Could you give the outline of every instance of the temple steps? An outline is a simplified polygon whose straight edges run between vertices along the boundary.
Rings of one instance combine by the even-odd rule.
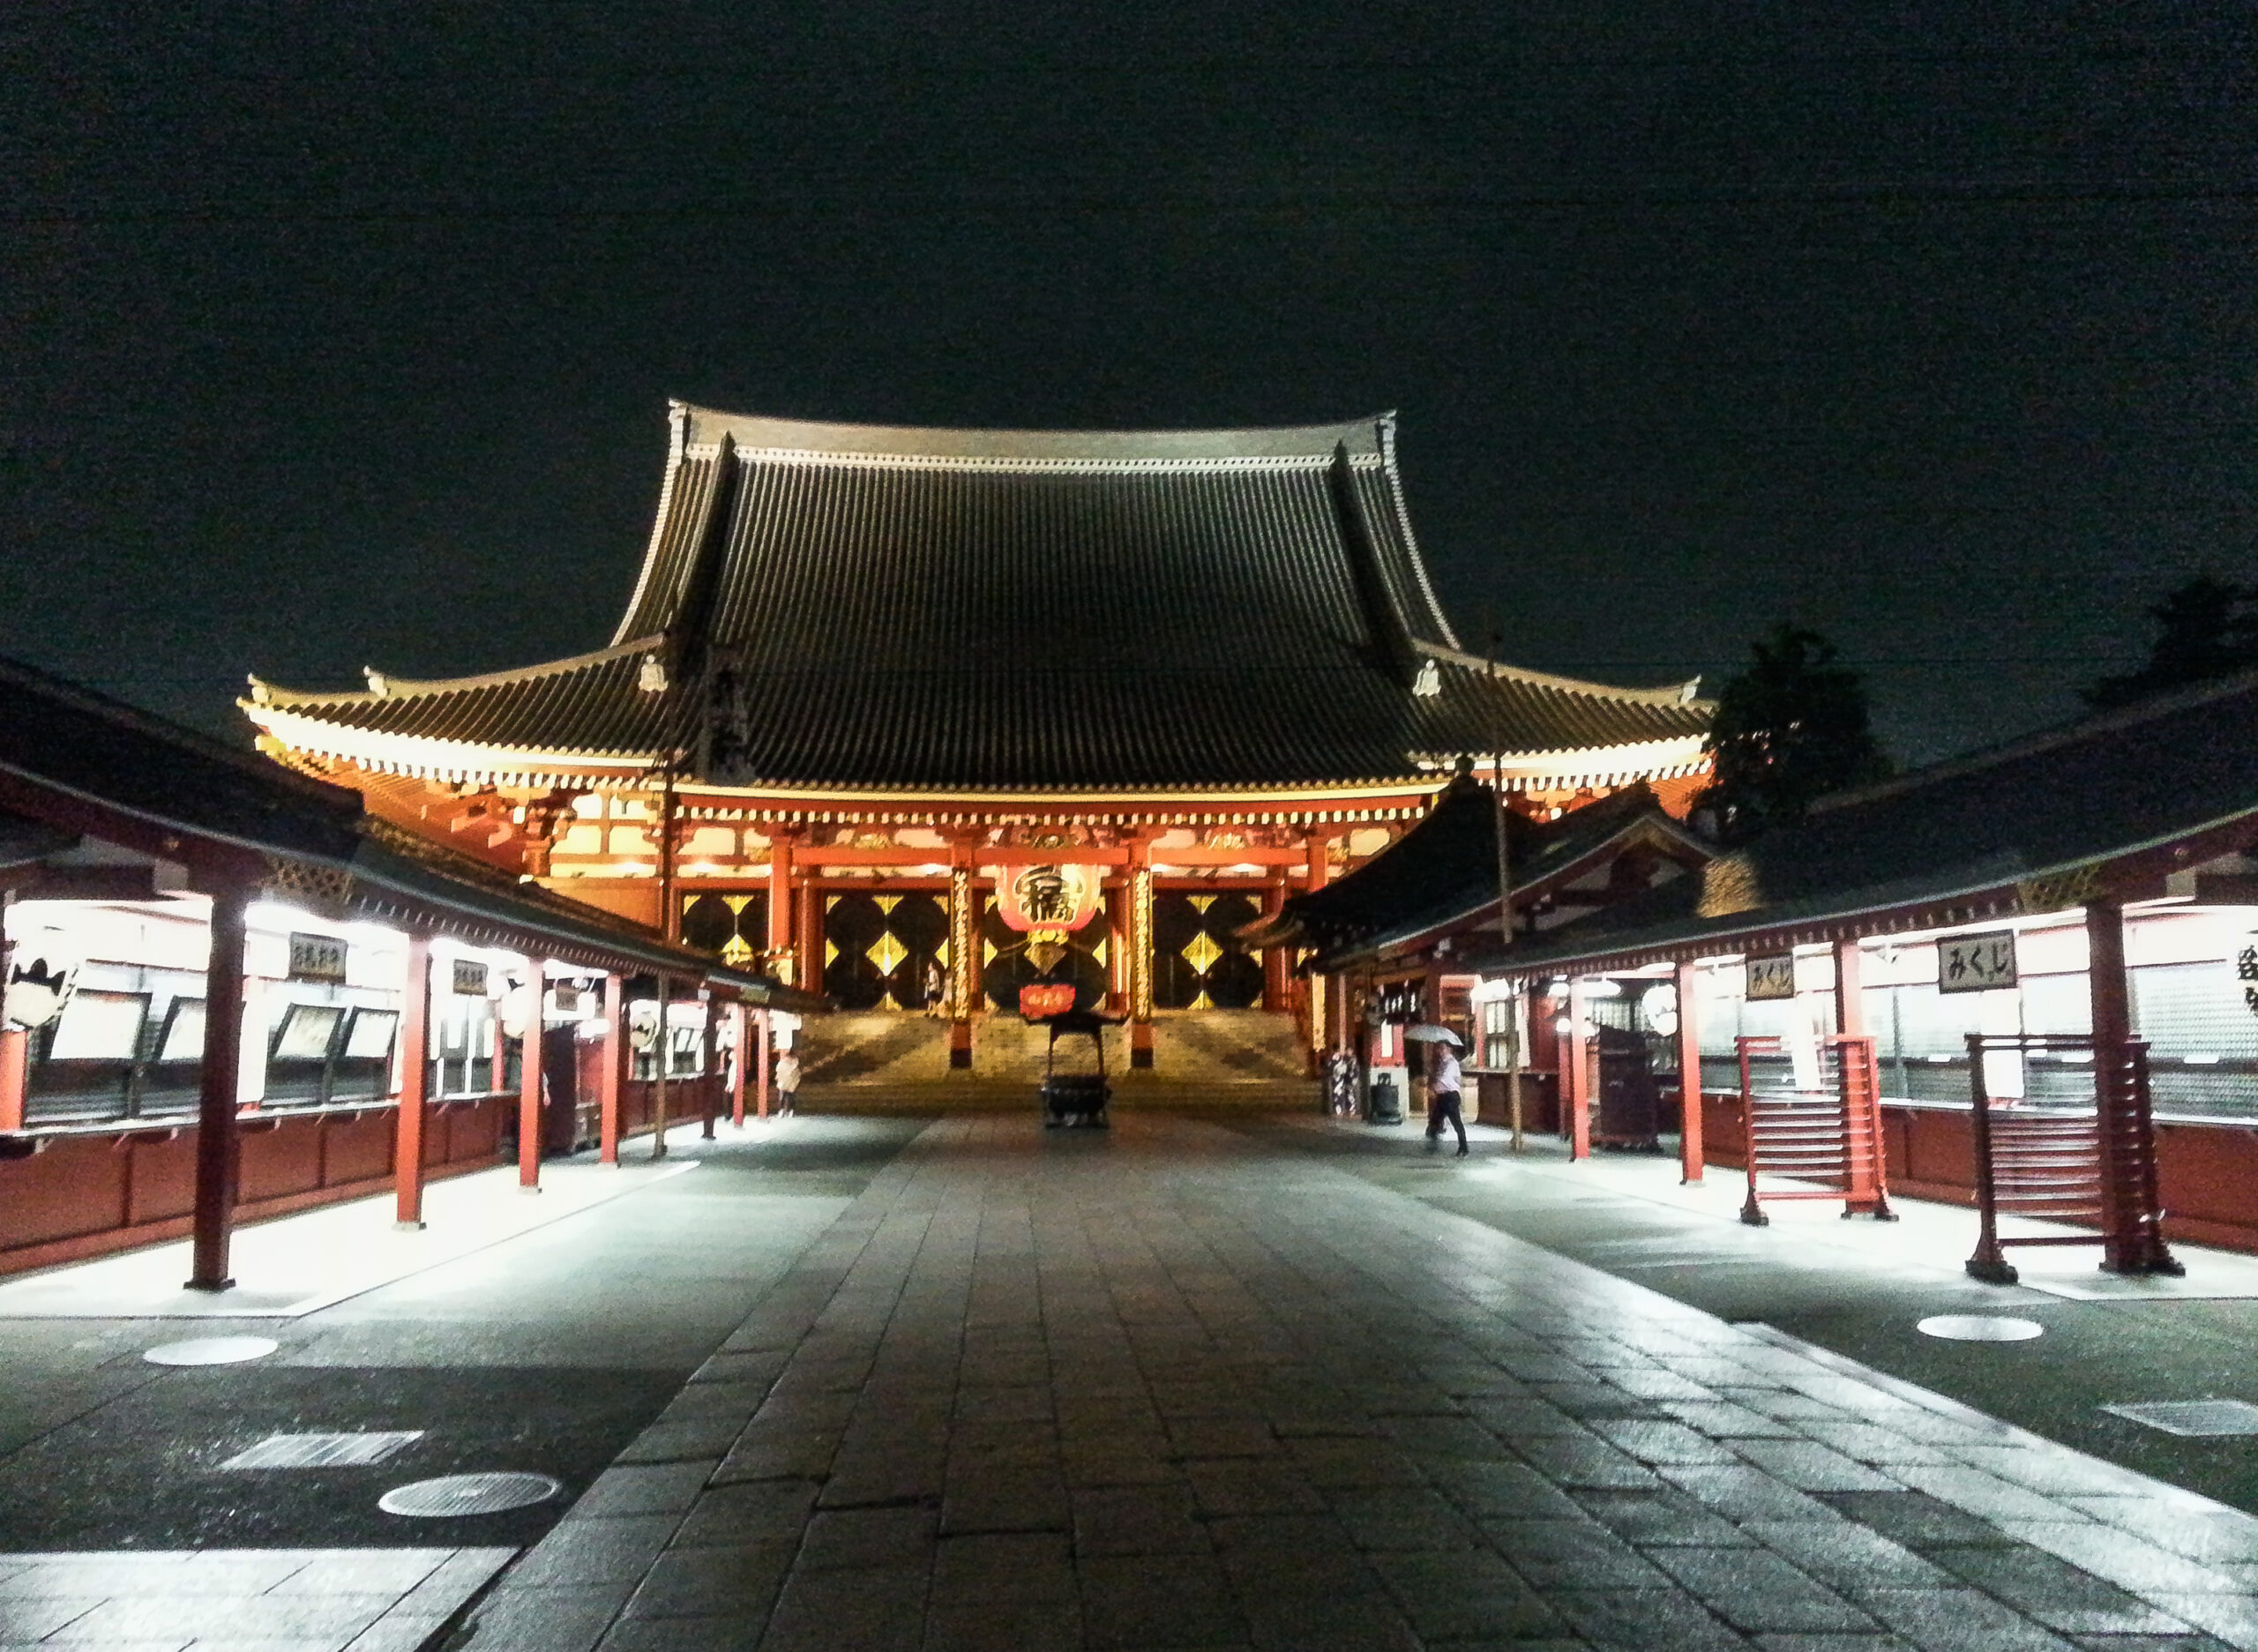
[[[973,1069],[955,1072],[948,1066],[948,1023],[912,1013],[874,1012],[811,1018],[803,1028],[801,1106],[807,1110],[832,1112],[919,1111],[1031,1106],[1044,1069],[1048,1031],[1009,1015],[991,1015],[976,1023]],[[1318,1085],[1305,1075],[1304,1058],[1291,1019],[1259,1011],[1163,1012],[1154,1021],[1154,1068],[1131,1070],[1125,1028],[1109,1028],[1104,1062],[1115,1085],[1115,1106],[1232,1110],[1316,1107]],[[1069,1040],[1059,1046],[1061,1070],[1088,1070],[1091,1050],[1087,1040]]]

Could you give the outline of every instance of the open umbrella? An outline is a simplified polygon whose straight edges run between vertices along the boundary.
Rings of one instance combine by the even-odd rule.
[[[1418,1024],[1406,1028],[1403,1036],[1406,1042],[1440,1043],[1462,1047],[1462,1040],[1452,1029],[1435,1024]]]

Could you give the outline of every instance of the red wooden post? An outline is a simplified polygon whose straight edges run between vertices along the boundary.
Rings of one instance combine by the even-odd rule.
[[[714,1140],[720,1080],[717,1058],[717,1019],[722,1006],[709,998],[703,1002],[703,1022],[700,1036],[701,1070],[699,1083],[701,1104],[701,1140]]]
[[[395,1140],[396,1227],[412,1230],[423,1228],[422,1207],[424,1181],[424,1139],[428,1111],[428,1050],[431,991],[430,941],[428,935],[410,933],[403,997],[400,1045],[400,1076]]]
[[[757,1063],[756,1103],[757,1117],[764,1122],[769,1116],[772,1088],[772,1027],[770,1012],[765,1009],[758,1013],[754,1035],[757,1040],[756,1058]]]
[[[527,989],[531,1001],[526,1012],[521,1048],[519,1120],[519,1167],[520,1188],[537,1192],[542,1132],[544,965],[540,958],[530,959],[531,976]]]
[[[1264,949],[1265,1010],[1274,1013],[1285,1013],[1290,1008],[1290,958],[1286,949],[1274,945]],[[1287,892],[1284,868],[1275,868],[1272,872],[1269,886],[1265,893],[1263,910],[1266,917],[1275,918],[1282,911]]]
[[[1673,970],[1678,1005],[1678,1050],[1681,1083],[1681,1176],[1684,1185],[1698,1185],[1703,1183],[1705,1168],[1704,1124],[1699,1024],[1695,992],[1695,970],[1691,961],[1679,961]]]
[[[615,1167],[618,1164],[623,1069],[627,1058],[624,1031],[624,976],[616,973],[605,976],[604,997],[605,1027],[600,1094],[600,1162]]]
[[[2183,1275],[2185,1267],[2172,1256],[2161,1235],[2153,1132],[2145,1065],[2145,1047],[2134,1048],[2121,905],[2111,899],[2086,905],[2102,1210],[2105,1271]]]
[[[767,950],[773,955],[787,953],[792,945],[791,905],[792,898],[793,833],[779,828],[770,833],[769,884],[766,906]]]
[[[1563,1043],[1566,1053],[1567,1078],[1563,1088],[1569,1109],[1569,1132],[1572,1160],[1581,1160],[1590,1156],[1590,1100],[1588,1060],[1589,1040],[1586,1035],[1587,998],[1583,976],[1571,977],[1568,1003],[1569,1030]]]
[[[1836,1029],[1839,1034],[1858,1035],[1865,1032],[1862,988],[1862,952],[1856,938],[1837,939],[1833,947],[1836,978]]]
[[[246,917],[254,890],[246,884],[215,892],[212,901],[196,1153],[191,1275],[186,1288],[216,1292],[231,1287],[230,1251],[238,1172],[237,1112],[242,1043]]]
[[[745,1121],[746,1109],[745,1065],[751,1054],[750,1044],[751,1021],[746,1007],[741,1000],[730,1005],[732,1034],[731,1089],[731,1115],[734,1126],[742,1130]]]
[[[654,1142],[651,1156],[654,1160],[668,1156],[668,1141],[671,1030],[669,1016],[671,978],[662,973],[657,976],[657,1032],[654,1048],[654,1080],[652,1090],[653,1103]]]
[[[19,1131],[24,1126],[27,1076],[28,1032],[21,1028],[0,1030],[0,1131]]]

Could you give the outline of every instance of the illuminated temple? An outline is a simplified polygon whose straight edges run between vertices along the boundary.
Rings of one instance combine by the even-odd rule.
[[[307,693],[255,681],[244,706],[270,756],[363,791],[376,812],[597,906],[656,923],[737,965],[761,965],[858,1009],[938,1007],[950,1022],[951,1060],[968,1065],[980,1016],[1073,999],[1130,1014],[1133,1058],[1149,1063],[1155,1012],[1256,1006],[1297,1012],[1310,1040],[1324,1028],[1283,951],[1250,956],[1234,938],[1243,926],[1380,849],[1422,813],[1461,754],[1503,772],[1517,808],[1545,818],[1644,780],[1677,811],[1697,783],[1709,709],[1689,684],[1624,690],[1494,664],[1462,649],[1421,561],[1398,470],[1392,417],[1295,429],[1085,433],[875,428],[734,415],[677,403],[654,525],[625,611],[608,647],[576,657],[456,680],[413,680],[371,669],[363,690]]]

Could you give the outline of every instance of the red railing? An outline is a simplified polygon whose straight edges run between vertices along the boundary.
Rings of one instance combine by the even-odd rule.
[[[1759,1082],[1752,1057],[1787,1058],[1788,1042],[1777,1036],[1743,1036],[1737,1039],[1746,1137],[1747,1192],[1740,1220],[1751,1225],[1768,1225],[1763,1201],[1843,1198],[1845,1216],[1863,1213],[1888,1222],[1896,1219],[1888,1207],[1874,1039],[1867,1035],[1837,1034],[1815,1036],[1819,1088],[1797,1089],[1791,1070],[1786,1082]],[[1760,1186],[1760,1176],[1798,1183],[1786,1188]]]
[[[1979,1226],[1978,1246],[1965,1265],[1970,1275],[1990,1282],[2014,1283],[2020,1275],[2003,1255],[2006,1245],[2102,1245],[2104,1270],[2124,1273],[2184,1274],[2162,1239],[2146,1042],[2139,1040],[2101,1041],[2089,1035],[1968,1034],[1972,1103],[1972,1126]],[[2020,1064],[2031,1054],[2091,1056],[2092,1095],[2051,1095],[2030,1101],[1991,1095],[1987,1056],[2013,1055]],[[2093,1233],[2000,1236],[2000,1215],[2091,1226]]]

